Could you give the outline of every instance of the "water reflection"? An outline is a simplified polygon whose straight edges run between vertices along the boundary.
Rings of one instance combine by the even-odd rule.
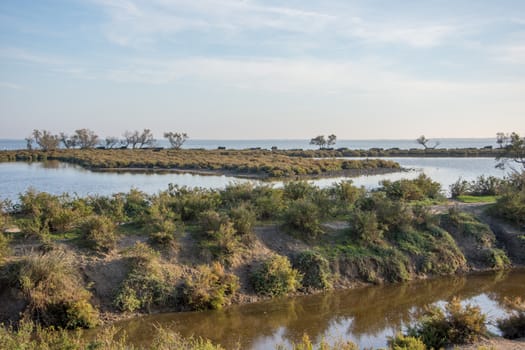
[[[117,325],[128,332],[130,342],[138,344],[148,344],[154,325],[161,324],[177,331],[186,336],[195,335],[209,338],[228,348],[235,347],[238,342],[243,349],[265,349],[274,348],[276,344],[295,342],[299,341],[305,332],[318,341],[323,337],[329,340],[349,339],[359,343],[361,347],[381,347],[386,345],[387,338],[412,321],[414,316],[419,313],[429,304],[449,300],[455,296],[481,306],[484,312],[489,315],[489,322],[504,315],[504,297],[525,296],[525,269],[502,273],[485,273],[467,276],[458,276],[399,284],[376,286],[352,290],[332,292],[314,296],[287,298],[243,306],[235,306],[223,311],[168,314],[155,315],[122,322]]]

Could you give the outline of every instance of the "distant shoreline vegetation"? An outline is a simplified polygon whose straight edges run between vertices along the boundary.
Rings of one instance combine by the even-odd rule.
[[[223,174],[241,177],[259,179],[312,178],[325,177],[353,176],[388,173],[403,170],[397,162],[381,159],[363,159],[355,160],[331,158],[327,159],[318,159],[313,153],[308,156],[303,156],[293,153],[296,151],[271,151],[259,149],[253,150],[202,150],[147,148],[139,149],[58,149],[50,151],[34,150],[0,151],[0,162],[27,161],[38,161],[55,160],[67,163],[76,164],[84,168],[96,171],[131,171],[176,172],[206,174]]]

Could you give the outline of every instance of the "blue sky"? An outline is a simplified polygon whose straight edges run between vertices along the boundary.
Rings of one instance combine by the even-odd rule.
[[[22,138],[35,128],[69,132],[87,126],[103,136],[119,136],[126,130],[150,128],[159,136],[164,131],[185,131],[193,138],[234,139],[307,138],[320,134],[335,133],[340,139],[413,138],[423,134],[429,137],[493,137],[498,130],[525,133],[525,1],[453,0],[392,0],[376,1],[326,0],[322,1],[190,0],[1,0],[0,5],[0,138]]]

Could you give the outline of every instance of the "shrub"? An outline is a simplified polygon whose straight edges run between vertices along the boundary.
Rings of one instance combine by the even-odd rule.
[[[81,284],[81,280],[77,270],[73,266],[72,257],[60,251],[52,251],[44,254],[32,253],[21,260],[16,267],[14,277],[27,302],[25,314],[36,321],[46,326],[55,326],[65,328],[75,328],[79,327],[90,328],[98,324],[98,312],[89,302],[91,295]]]
[[[283,194],[282,190],[274,189],[269,189],[269,190],[259,193],[255,199],[255,210],[259,219],[264,220],[273,219],[280,216],[282,212],[284,206],[283,201]]]
[[[105,216],[111,218],[112,221],[118,224],[124,223],[128,218],[126,217],[125,206],[125,200],[123,194],[116,194],[110,197],[102,196],[98,196],[88,197],[86,200],[88,204],[93,210],[94,214]]]
[[[255,291],[259,294],[273,297],[283,295],[296,290],[300,287],[302,276],[298,271],[292,268],[289,260],[285,256],[274,255],[264,261],[252,271],[251,280]]]
[[[85,219],[80,229],[83,238],[90,247],[95,250],[107,252],[115,248],[117,240],[116,230],[116,226],[109,217],[93,215]]]
[[[233,226],[237,234],[244,236],[248,236],[252,234],[256,219],[255,213],[246,204],[242,204],[237,207],[230,210],[229,215],[233,223]]]
[[[38,192],[31,189],[19,196],[21,213],[27,217],[27,221],[23,222],[22,227],[27,233],[39,236],[44,236],[49,232],[63,232],[74,228],[87,213],[82,210],[77,210],[68,195],[56,196],[43,192]]]
[[[160,263],[158,253],[143,243],[137,243],[130,249],[126,253],[130,260],[130,271],[125,279],[122,283],[115,297],[114,303],[119,310],[132,312],[140,309],[149,311],[154,306],[161,306],[165,305],[171,301],[173,296],[173,290],[168,272]]]
[[[398,333],[394,338],[389,339],[388,343],[391,350],[425,350],[427,349],[425,345],[419,338],[403,335],[402,333]]]
[[[158,221],[152,225],[148,229],[151,242],[163,246],[169,246],[175,244],[175,238],[176,232],[180,229],[176,223],[170,220],[164,220]]]
[[[498,327],[502,332],[503,336],[506,338],[513,339],[525,337],[525,301],[524,303],[520,297],[513,299],[505,299],[506,306],[510,309],[511,313],[507,318],[498,320],[497,323]]]
[[[454,298],[445,306],[446,314],[439,307],[431,307],[427,309],[426,313],[418,322],[416,326],[409,328],[409,335],[420,338],[426,346],[438,349],[453,344],[471,343],[479,339],[479,337],[486,334],[485,317],[481,312],[479,307],[468,305],[464,307],[461,304],[459,299]]]
[[[236,276],[225,272],[221,264],[216,262],[211,266],[200,266],[196,273],[185,279],[180,289],[180,297],[182,302],[192,310],[219,309],[230,303],[231,299],[235,294],[239,288],[239,281]]]
[[[303,275],[302,284],[305,288],[326,289],[331,288],[329,263],[325,258],[318,253],[311,251],[305,251],[298,254],[293,260],[295,268]]]
[[[208,210],[215,210],[218,208],[220,201],[220,196],[216,191],[201,189],[189,189],[185,187],[179,188],[175,186],[171,189],[170,193],[174,197],[172,206],[176,213],[178,213],[183,221],[191,221],[199,218],[200,214]]]
[[[442,197],[441,190],[441,185],[437,182],[434,181],[425,174],[420,174],[417,178],[412,180],[404,179],[398,180],[393,182],[389,180],[385,180],[381,182],[382,187],[378,190],[384,192],[385,192],[388,198],[395,200],[403,199],[404,200],[440,199]]]
[[[305,199],[312,195],[312,193],[318,191],[318,188],[308,182],[304,181],[293,181],[285,183],[283,190],[283,196],[285,200],[295,201],[301,199]]]
[[[525,190],[518,191],[508,190],[501,196],[497,200],[491,211],[492,214],[521,226],[525,225]]]
[[[143,192],[136,189],[131,189],[128,193],[124,194],[124,210],[126,217],[132,220],[139,220],[145,216],[149,207],[149,200],[147,195]]]
[[[290,203],[284,214],[284,226],[292,232],[306,238],[314,238],[323,233],[320,224],[320,213],[316,205],[311,202],[310,200],[300,199]]]
[[[382,240],[383,236],[383,231],[380,227],[375,212],[369,211],[364,211],[357,209],[351,213],[349,222],[350,228],[351,233],[356,237],[366,242],[372,243]]]
[[[0,263],[8,256],[10,252],[10,248],[9,243],[10,241],[8,237],[1,232],[0,233]]]
[[[218,229],[214,231],[208,231],[208,235],[206,240],[202,242],[203,247],[209,249],[212,254],[215,258],[224,262],[227,262],[232,255],[238,250],[239,244],[239,239],[237,235],[232,222],[228,220],[223,223],[221,223]]]
[[[251,202],[254,196],[255,192],[254,185],[250,182],[246,182],[244,183],[231,183],[226,186],[224,190],[220,191],[220,195],[222,203],[225,207],[229,208],[233,208],[238,206],[244,202]]]

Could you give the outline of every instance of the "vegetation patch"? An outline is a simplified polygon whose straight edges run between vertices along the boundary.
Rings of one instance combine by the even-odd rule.
[[[79,327],[84,328],[90,328],[95,326],[99,323],[98,312],[90,303],[91,294],[83,286],[78,272],[73,265],[73,257],[59,250],[53,250],[44,254],[32,253],[24,256],[18,261],[4,267],[7,271],[7,283],[20,290],[27,304],[24,313],[25,317],[45,326],[55,326],[70,329]]]
[[[479,308],[470,305],[462,306],[459,299],[453,298],[445,307],[445,311],[436,306],[429,307],[423,317],[419,319],[416,325],[409,328],[408,335],[420,339],[427,347],[437,349],[443,348],[450,345],[470,343],[477,341],[481,337],[486,335],[487,331],[485,324],[486,318],[481,312]]]
[[[297,270],[293,269],[289,261],[286,257],[278,255],[274,255],[263,261],[262,261],[260,265],[253,269],[251,276],[251,279],[254,289],[258,294],[272,297],[284,295],[288,293],[296,291],[301,285],[302,276]]]
[[[192,310],[219,309],[229,304],[239,288],[239,281],[237,276],[225,272],[224,268],[220,263],[216,262],[209,266],[203,265],[198,268],[195,274],[191,275],[183,281],[178,293],[182,304],[188,307]]]

